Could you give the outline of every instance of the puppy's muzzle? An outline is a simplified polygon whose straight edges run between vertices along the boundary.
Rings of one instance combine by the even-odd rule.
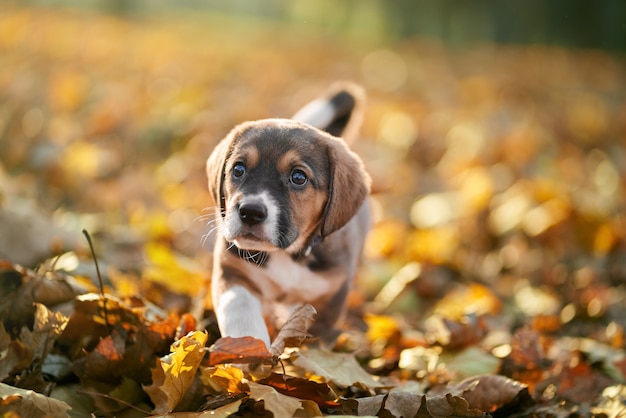
[[[243,224],[251,226],[259,224],[263,222],[267,219],[268,213],[266,206],[260,203],[254,202],[242,203],[244,204],[239,205],[238,210],[239,218]]]

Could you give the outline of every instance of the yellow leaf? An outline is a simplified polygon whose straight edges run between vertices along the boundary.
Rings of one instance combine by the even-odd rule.
[[[374,341],[382,339],[384,340],[388,340],[394,336],[395,334],[399,332],[399,327],[398,320],[392,316],[367,314],[364,318],[368,326],[367,337],[369,341]]]
[[[144,390],[150,397],[155,406],[154,412],[160,414],[166,414],[172,411],[178,404],[192,384],[199,365],[204,355],[204,349],[207,339],[207,333],[196,331],[180,339],[171,346],[171,353],[157,360],[157,365],[152,370],[152,385],[144,386]]]
[[[220,365],[220,366],[201,369],[201,379],[204,385],[210,387],[219,392],[227,391],[229,393],[240,393],[241,391],[243,375],[243,371],[238,367],[230,365]]]
[[[150,265],[144,270],[143,277],[146,279],[163,285],[174,292],[193,295],[197,294],[199,289],[206,284],[208,273],[195,264],[192,260],[174,253],[168,246],[156,243],[149,243],[146,247],[146,252]]]
[[[456,320],[461,320],[464,315],[471,314],[480,315],[496,313],[501,310],[502,304],[495,294],[487,287],[476,283],[472,283],[466,286],[461,286],[457,287],[444,296],[436,305],[433,312],[441,315],[446,318]]]

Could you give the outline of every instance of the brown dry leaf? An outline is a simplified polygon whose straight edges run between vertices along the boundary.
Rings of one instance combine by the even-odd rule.
[[[292,418],[296,412],[302,408],[302,402],[295,398],[281,394],[272,387],[252,382],[249,382],[250,396],[257,401],[263,400],[265,409],[271,412],[275,418]]]
[[[308,329],[314,322],[317,312],[313,306],[309,304],[305,304],[294,311],[287,320],[270,346],[269,351],[277,357],[283,353],[285,347],[299,347],[308,335]]]
[[[12,340],[8,333],[6,333],[3,322],[0,322],[0,351],[3,355],[0,359],[0,381],[2,381],[12,374],[26,367],[30,364],[32,356],[31,349],[18,340]]]
[[[557,392],[560,397],[576,404],[592,402],[598,394],[615,382],[607,375],[590,364],[577,352],[572,352],[568,364],[562,365],[558,365],[559,372],[558,377]]]
[[[272,387],[280,393],[300,399],[313,401],[321,408],[338,407],[339,405],[335,400],[337,396],[328,385],[301,378],[273,373],[269,376],[257,382]]]
[[[391,413],[392,416],[397,417],[415,417],[425,396],[423,395],[405,392],[392,392],[387,395],[384,404],[384,408]]]
[[[442,345],[446,346],[450,349],[458,349],[474,345],[483,338],[487,331],[484,319],[475,315],[471,314],[463,316],[460,320],[451,320],[439,315],[434,315],[426,320],[426,326],[432,339]]]
[[[193,382],[199,365],[204,355],[204,347],[208,338],[206,333],[197,331],[184,337],[172,344],[170,354],[157,360],[157,365],[152,371],[153,383],[148,386],[144,386],[144,390],[150,397],[155,406],[154,412],[162,414],[171,412],[181,400]]]
[[[549,368],[550,362],[546,357],[541,335],[535,330],[524,327],[515,332],[510,343],[511,352],[502,362],[500,373],[504,375],[509,376],[529,386],[529,391],[533,392],[535,385],[545,378],[546,370]]]
[[[417,415],[414,416],[417,418],[439,418],[443,417],[466,418],[485,418],[491,415],[476,409],[472,408],[464,398],[458,396],[454,396],[450,394],[443,395],[445,396],[426,397],[426,402],[423,401]]]
[[[448,417],[467,418],[485,418],[490,415],[469,406],[468,402],[460,397],[449,394],[433,396],[406,392],[392,392],[388,394],[356,399],[342,400],[342,404],[346,413],[354,414],[359,416],[366,415],[385,417],[444,418]]]
[[[0,321],[0,349],[3,354],[0,359],[0,381],[12,374],[19,373],[22,386],[34,389],[43,389],[46,385],[41,375],[42,364],[52,348],[57,338],[63,330],[67,323],[67,318],[60,314],[49,311],[44,305],[34,303],[34,314],[32,330],[25,326],[21,328],[17,338],[12,339],[5,330],[4,326]]]
[[[261,363],[268,364],[272,364],[276,362],[276,357],[270,352],[262,341],[253,337],[246,336],[237,338],[229,337],[223,337],[217,340],[209,349],[210,354],[209,359],[209,365],[214,366],[220,364],[230,363],[249,364],[256,364]]]
[[[309,349],[299,351],[292,357],[294,364],[316,375],[324,378],[328,382],[333,382],[341,386],[346,387],[358,384],[371,388],[376,388],[384,386],[377,381],[362,368],[352,354],[331,352],[323,349]]]
[[[358,416],[378,416],[388,395],[384,395],[377,395],[368,397],[353,399],[341,399],[340,402],[343,408],[343,413]]]
[[[44,395],[28,390],[21,389],[10,386],[0,382],[0,414],[3,416],[25,416],[34,418],[63,417],[67,417],[67,411],[71,409],[69,405],[64,402],[44,396]],[[20,415],[13,415],[18,411]]]
[[[484,375],[466,379],[460,383],[433,389],[429,394],[450,394],[464,398],[468,403],[471,408],[487,412],[493,412],[505,406],[515,402],[522,401],[527,402],[530,398],[527,386],[514,380],[498,375]]]

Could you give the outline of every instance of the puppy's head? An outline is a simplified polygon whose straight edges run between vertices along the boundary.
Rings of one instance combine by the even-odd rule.
[[[239,125],[224,139],[219,143],[207,161],[208,186],[215,205],[220,211],[221,230],[225,239],[241,249],[255,251],[269,251],[280,249],[296,254],[306,249],[317,236],[325,237],[345,225],[356,213],[364,201],[369,191],[369,177],[363,168],[361,160],[349,150],[343,140],[304,123],[285,119],[268,119]]]

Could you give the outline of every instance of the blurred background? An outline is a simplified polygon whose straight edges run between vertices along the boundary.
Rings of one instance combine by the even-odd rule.
[[[367,244],[360,298],[371,299],[390,279],[402,282],[401,290],[376,300],[384,307],[406,312],[432,308],[450,315],[497,313],[509,309],[530,317],[549,315],[561,325],[586,331],[589,323],[605,338],[623,331],[626,272],[626,227],[624,215],[626,116],[625,87],[626,3],[614,1],[394,1],[176,1],[1,1],[0,7],[0,257],[32,267],[61,251],[73,250],[81,260],[85,255],[81,229],[91,231],[109,279],[119,293],[144,294],[167,306],[156,286],[191,296],[207,279],[209,258],[203,235],[208,234],[204,164],[214,145],[235,125],[250,118],[287,117],[338,79],[362,83],[369,97],[361,139],[355,146],[373,177],[375,224]],[[408,265],[409,279],[395,274]]]

